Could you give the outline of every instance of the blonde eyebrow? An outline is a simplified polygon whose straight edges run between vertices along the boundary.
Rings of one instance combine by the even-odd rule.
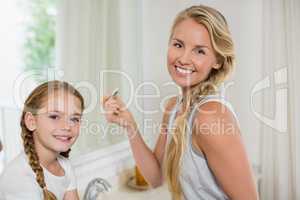
[[[54,112],[62,114],[63,114],[65,113],[57,110],[51,110],[53,111],[48,111],[48,114],[50,112]],[[75,112],[70,115],[82,116],[82,113]]]
[[[205,48],[210,49],[208,46],[204,45],[197,45],[193,48]],[[172,40],[175,40],[183,44],[185,43],[181,40],[177,38],[173,38]]]

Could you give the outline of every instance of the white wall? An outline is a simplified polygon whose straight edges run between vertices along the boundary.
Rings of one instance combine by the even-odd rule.
[[[261,79],[261,54],[262,50],[261,25],[262,18],[261,3],[259,0],[247,1],[231,0],[191,1],[170,0],[160,1],[151,1],[143,0],[143,67],[144,79],[147,81],[152,81],[159,85],[161,94],[159,98],[145,100],[145,109],[159,109],[159,102],[166,96],[172,94],[176,94],[177,89],[162,85],[171,80],[166,67],[166,57],[168,37],[172,22],[178,12],[183,9],[191,5],[200,3],[214,7],[220,10],[226,17],[231,29],[236,46],[237,62],[236,71],[233,77],[234,85],[227,89],[228,98],[234,106],[240,121],[243,136],[252,162],[259,163],[259,123],[254,117],[251,111],[250,100],[251,89],[256,81]],[[159,123],[162,116],[162,112],[144,116],[155,120],[153,123]],[[154,89],[145,89],[145,93],[149,93],[154,94]],[[255,101],[258,105],[254,106],[259,108],[259,101]],[[147,134],[151,134],[149,128]],[[155,143],[156,137],[152,144]]]

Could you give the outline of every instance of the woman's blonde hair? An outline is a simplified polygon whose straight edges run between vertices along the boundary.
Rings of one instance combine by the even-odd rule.
[[[201,100],[201,96],[203,96],[216,93],[218,87],[228,76],[233,71],[235,58],[234,51],[234,47],[230,32],[228,28],[228,25],[223,15],[215,9],[207,6],[200,5],[198,6],[193,6],[184,10],[178,14],[172,26],[170,40],[173,36],[174,30],[178,24],[187,19],[192,19],[199,24],[203,25],[208,31],[213,49],[214,49],[217,60],[217,64],[221,67],[217,69],[212,68],[207,78],[191,88],[190,92],[183,99],[185,107],[182,115],[178,116],[175,122],[175,127],[170,144],[168,146],[165,161],[165,173],[169,188],[172,194],[174,200],[182,200],[182,191],[179,178],[182,160],[186,145],[186,131],[188,127],[187,120],[188,114],[190,113],[192,106],[197,101]]]
[[[33,136],[33,131],[30,131],[25,124],[25,113],[30,112],[34,115],[42,106],[45,101],[47,101],[47,98],[51,92],[62,90],[72,94],[80,100],[81,104],[81,109],[84,110],[84,100],[80,93],[72,86],[66,82],[58,81],[50,81],[40,85],[32,91],[26,100],[24,104],[24,108],[22,113],[20,125],[21,125],[21,133],[23,141],[24,151],[28,158],[29,164],[36,176],[36,180],[39,185],[43,190],[44,200],[57,200],[54,194],[47,189],[44,177],[43,169],[40,164],[38,155],[35,148]],[[60,154],[65,157],[68,157],[70,149],[66,152],[61,152]]]

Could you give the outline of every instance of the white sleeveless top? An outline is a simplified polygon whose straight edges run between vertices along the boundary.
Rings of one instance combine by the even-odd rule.
[[[219,96],[215,95],[209,95],[204,97],[201,101],[194,106],[188,118],[187,142],[187,146],[184,153],[182,163],[181,173],[180,178],[180,183],[182,188],[183,194],[185,200],[225,200],[229,199],[222,189],[221,189],[216,180],[214,175],[210,169],[207,161],[204,155],[193,147],[192,142],[192,126],[195,116],[197,112],[197,108],[207,102],[216,101],[221,103],[227,107],[233,114],[238,122],[236,115],[231,105],[223,98]],[[168,127],[168,134],[173,134],[172,133],[171,130],[181,103],[181,97],[177,98],[177,102],[170,115]],[[168,135],[168,144],[173,136]]]

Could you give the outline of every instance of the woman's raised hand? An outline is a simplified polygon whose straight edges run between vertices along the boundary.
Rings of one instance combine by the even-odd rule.
[[[103,106],[105,113],[105,117],[108,122],[117,124],[122,127],[123,127],[129,131],[135,130],[137,126],[133,116],[130,111],[126,108],[126,106],[122,100],[119,96],[104,96],[103,101]]]

